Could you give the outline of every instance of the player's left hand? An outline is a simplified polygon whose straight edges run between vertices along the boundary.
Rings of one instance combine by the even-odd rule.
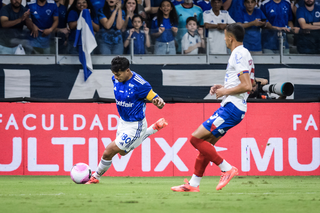
[[[156,97],[158,98],[154,98],[152,101],[152,103],[160,109],[162,109],[164,107],[165,103],[161,97]]]
[[[225,95],[226,95],[226,89],[223,87],[222,87],[216,90],[216,98],[219,98]]]

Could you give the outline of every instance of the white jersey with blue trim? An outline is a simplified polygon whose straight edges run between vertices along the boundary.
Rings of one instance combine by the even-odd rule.
[[[254,78],[254,65],[252,57],[249,51],[241,45],[240,45],[233,50],[228,61],[227,71],[226,72],[224,86],[225,89],[232,88],[238,86],[241,82],[239,78],[239,76],[245,73],[249,73],[251,79],[253,80]],[[241,94],[224,96],[221,104],[223,107],[226,103],[231,102],[240,110],[246,112],[247,108],[247,103],[246,101],[249,95],[247,92]]]
[[[117,107],[120,117],[125,121],[130,121],[128,122],[137,121],[142,121],[145,117],[145,111],[146,107],[145,100],[149,93],[152,89],[151,85],[139,75],[132,71],[133,75],[130,79],[124,82],[119,82],[113,75],[112,79],[114,86],[114,93]]]

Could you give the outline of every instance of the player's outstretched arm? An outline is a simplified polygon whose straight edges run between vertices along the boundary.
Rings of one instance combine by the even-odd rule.
[[[165,103],[161,97],[159,96],[157,97],[153,99],[152,98],[152,103],[160,109],[162,109],[164,107]]]

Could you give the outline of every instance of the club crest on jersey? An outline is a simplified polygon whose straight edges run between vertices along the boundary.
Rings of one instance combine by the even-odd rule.
[[[250,60],[249,61],[249,65],[252,65],[253,61],[252,59]]]
[[[129,82],[129,87],[134,87],[134,85],[130,83]]]
[[[50,15],[51,14],[51,10],[49,9],[47,9],[46,12],[47,15]]]

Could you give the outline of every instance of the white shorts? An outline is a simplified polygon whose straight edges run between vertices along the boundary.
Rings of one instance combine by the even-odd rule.
[[[140,145],[142,143],[143,137],[141,137],[145,135],[147,128],[147,122],[145,117],[142,121],[130,122],[125,121],[120,118],[118,127],[117,132],[117,136],[115,140],[116,145],[122,150],[128,153],[129,152]]]

